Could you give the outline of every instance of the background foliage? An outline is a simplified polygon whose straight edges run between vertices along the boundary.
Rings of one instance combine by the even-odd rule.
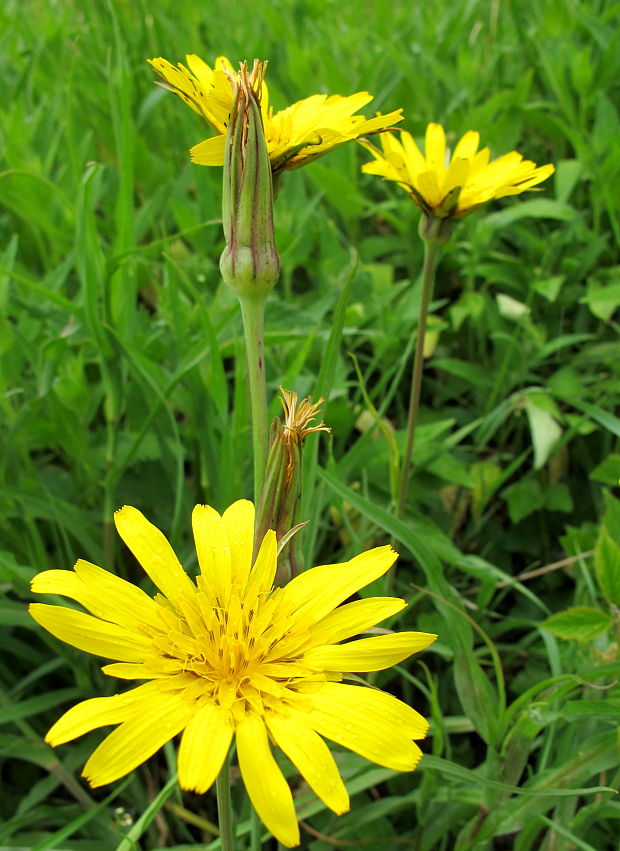
[[[440,633],[432,650],[375,680],[433,718],[425,758],[415,774],[396,775],[345,752],[337,756],[352,795],[352,813],[336,819],[290,773],[308,848],[528,850],[615,849],[620,806],[610,789],[618,786],[620,531],[618,419],[613,413],[619,387],[617,307],[620,301],[620,30],[620,4],[611,0],[461,0],[423,3],[317,0],[226,2],[115,0],[6,0],[0,9],[0,203],[0,376],[3,423],[0,476],[1,765],[0,843],[5,849],[214,849],[215,796],[182,795],[173,779],[174,745],[116,787],[92,792],[77,778],[97,734],[53,752],[41,742],[45,730],[73,701],[114,691],[95,660],[61,644],[37,628],[25,612],[30,577],[40,569],[69,567],[82,556],[141,582],[140,571],[114,539],[112,510],[132,503],[168,533],[187,567],[196,564],[187,521],[195,501],[221,508],[252,491],[238,305],[219,283],[221,171],[190,165],[186,149],[206,135],[196,116],[153,83],[146,57],[268,58],[271,101],[278,107],[318,91],[346,94],[368,89],[375,109],[405,108],[407,128],[420,138],[429,119],[444,122],[453,142],[464,130],[477,129],[496,155],[515,148],[539,163],[553,161],[558,171],[542,191],[487,207],[461,223],[440,262],[410,497],[413,510],[397,522],[390,507],[390,471],[403,440],[410,351],[415,335],[421,254],[415,209],[399,189],[359,173],[366,154],[353,144],[282,178],[276,213],[283,277],[267,308],[268,381],[325,397],[331,438],[310,438],[304,516],[313,521],[303,540],[308,564],[344,559],[393,536],[401,555],[394,584],[411,603],[396,624]],[[249,812],[236,787],[243,837]]]

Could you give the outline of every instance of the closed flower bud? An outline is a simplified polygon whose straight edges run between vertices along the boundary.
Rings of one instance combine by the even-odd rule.
[[[264,300],[275,285],[279,276],[280,264],[274,238],[272,174],[264,136],[259,99],[265,65],[255,60],[252,72],[248,73],[246,63],[242,64],[238,77],[230,80],[236,91],[228,128],[223,176],[223,190],[222,209],[226,246],[219,261],[224,282],[241,298]]]

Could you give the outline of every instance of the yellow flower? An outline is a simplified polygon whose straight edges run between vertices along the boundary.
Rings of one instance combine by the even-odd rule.
[[[494,198],[517,194],[530,189],[550,176],[555,170],[552,164],[537,167],[534,162],[526,160],[515,150],[490,162],[489,147],[478,150],[480,137],[478,132],[469,131],[460,139],[451,157],[446,145],[445,131],[441,125],[432,123],[426,129],[425,156],[421,153],[412,136],[402,130],[400,142],[393,134],[387,133],[381,135],[382,152],[366,140],[360,141],[376,158],[362,167],[363,172],[378,175],[398,183],[408,192],[412,199],[427,215],[442,218],[463,217],[480,205]]]
[[[267,85],[263,82],[260,95],[265,137],[273,173],[302,166],[346,142],[381,131],[402,120],[402,109],[369,119],[355,113],[373,99],[368,92],[360,92],[347,97],[316,94],[275,113],[270,106]],[[186,55],[187,67],[180,62],[177,67],[160,57],[148,61],[164,82],[164,86],[178,95],[196,112],[204,118],[217,135],[194,146],[190,152],[193,161],[202,165],[223,165],[226,133],[233,100],[230,78],[237,77],[229,60],[218,56],[213,69],[196,55]]]
[[[213,784],[235,735],[240,771],[252,803],[269,830],[288,848],[300,842],[292,794],[271,752],[270,741],[281,748],[322,801],[337,814],[349,810],[348,794],[323,736],[379,764],[397,770],[413,770],[422,753],[413,740],[423,738],[429,725],[419,713],[386,692],[341,682],[344,672],[364,672],[384,669],[433,643],[435,635],[413,632],[380,635],[341,643],[405,608],[403,599],[378,597],[339,604],[387,571],[397,556],[389,546],[376,548],[345,563],[316,567],[296,577],[286,587],[272,589],[278,556],[275,532],[267,531],[253,566],[254,506],[240,499],[220,516],[212,507],[197,505],[192,520],[200,572],[194,582],[185,572],[164,535],[135,508],[125,507],[114,514],[117,530],[160,592],[153,598],[131,583],[81,559],[72,571],[50,570],[36,575],[31,586],[34,592],[60,594],[76,601],[92,614],[61,606],[33,603],[29,610],[35,620],[56,637],[81,650],[116,661],[103,667],[103,673],[123,679],[147,681],[122,694],[85,700],[67,711],[51,728],[45,740],[55,747],[102,726],[117,725],[89,757],[82,773],[93,787],[109,783],[131,772],[177,734],[183,732],[178,753],[178,774],[181,787],[203,793]]]

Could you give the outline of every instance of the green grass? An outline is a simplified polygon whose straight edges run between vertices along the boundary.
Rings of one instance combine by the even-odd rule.
[[[330,438],[308,439],[305,516],[313,521],[303,540],[307,565],[344,559],[393,536],[401,553],[394,589],[412,603],[396,624],[439,633],[437,645],[375,681],[433,719],[425,758],[414,774],[395,774],[345,752],[336,754],[352,796],[352,812],[337,819],[316,802],[286,765],[305,823],[301,847],[481,851],[610,851],[617,848],[619,764],[620,679],[618,589],[620,422],[614,411],[620,388],[617,310],[620,300],[620,30],[620,3],[605,0],[405,2],[313,0],[197,3],[186,0],[28,3],[6,0],[0,11],[0,152],[0,383],[3,420],[0,478],[0,688],[0,847],[84,851],[216,848],[208,825],[216,820],[215,797],[182,794],[173,780],[174,744],[115,787],[91,792],[78,776],[98,734],[52,751],[41,737],[72,702],[115,691],[95,660],[48,637],[26,614],[30,578],[43,568],[68,568],[81,556],[139,582],[141,573],[115,539],[111,513],[124,503],[135,505],[166,532],[189,570],[196,565],[188,518],[196,501],[221,509],[253,488],[238,304],[219,279],[221,170],[191,166],[186,150],[206,135],[196,116],[153,83],[146,57],[268,58],[271,101],[278,107],[316,92],[375,94],[372,110],[405,107],[405,126],[419,138],[430,119],[444,123],[452,140],[475,128],[496,155],[515,148],[533,160],[558,166],[542,192],[489,205],[463,222],[442,254],[432,310],[438,342],[426,368],[408,514],[398,522],[389,503],[393,444],[403,450],[411,344],[417,323],[422,249],[417,236],[417,211],[399,189],[359,172],[367,154],[353,144],[282,178],[276,209],[276,234],[284,272],[267,312],[267,379],[272,399],[280,383],[303,394],[325,395]],[[239,782],[232,791],[246,848],[249,815]],[[577,606],[559,628],[552,618]]]

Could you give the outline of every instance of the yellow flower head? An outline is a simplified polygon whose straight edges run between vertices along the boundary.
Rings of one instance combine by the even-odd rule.
[[[34,619],[54,636],[79,649],[116,661],[103,667],[104,673],[123,679],[147,681],[119,695],[89,699],[69,709],[52,727],[45,738],[54,747],[103,726],[118,725],[91,754],[82,773],[92,786],[100,786],[126,775],[179,733],[183,733],[178,752],[178,774],[181,787],[205,793],[218,774],[235,735],[241,775],[253,804],[268,829],[287,847],[300,842],[292,794],[272,754],[270,742],[282,749],[318,796],[336,813],[348,811],[350,799],[323,736],[383,766],[398,770],[413,770],[422,754],[414,740],[423,738],[429,725],[419,713],[386,692],[341,682],[344,673],[383,670],[431,644],[436,635],[414,632],[380,635],[341,643],[405,608],[404,600],[390,597],[368,598],[340,605],[351,595],[386,572],[397,556],[389,546],[376,548],[345,563],[319,566],[299,575],[283,588],[272,589],[277,561],[276,535],[269,530],[252,565],[254,506],[241,499],[221,515],[208,506],[195,506],[192,519],[200,571],[195,581],[186,574],[164,535],[136,509],[127,506],[115,513],[116,529],[159,590],[154,599],[132,584],[82,559],[72,571],[48,570],[33,578],[33,592],[65,595],[91,612],[34,602],[29,609]]]
[[[459,141],[451,157],[446,145],[445,131],[441,125],[432,123],[426,129],[425,154],[421,153],[412,136],[406,131],[401,131],[400,142],[393,134],[387,133],[381,135],[382,152],[366,140],[361,142],[376,158],[362,167],[363,172],[378,175],[398,183],[407,191],[412,199],[427,215],[442,218],[463,217],[480,205],[492,199],[521,193],[548,178],[555,170],[552,164],[537,167],[534,162],[525,160],[516,150],[491,161],[489,147],[478,150],[480,137],[478,132],[468,131]]]
[[[371,101],[373,96],[364,91],[347,97],[316,94],[275,113],[269,105],[268,89],[263,81],[260,93],[265,136],[273,173],[300,167],[346,142],[381,131],[402,120],[402,109],[369,119],[355,113]],[[229,60],[218,56],[213,69],[196,55],[186,55],[187,67],[180,62],[177,67],[160,57],[148,61],[164,82],[164,86],[178,95],[196,112],[204,118],[217,135],[194,146],[190,152],[193,162],[203,165],[223,165],[227,126],[233,102],[233,84],[237,77]]]

